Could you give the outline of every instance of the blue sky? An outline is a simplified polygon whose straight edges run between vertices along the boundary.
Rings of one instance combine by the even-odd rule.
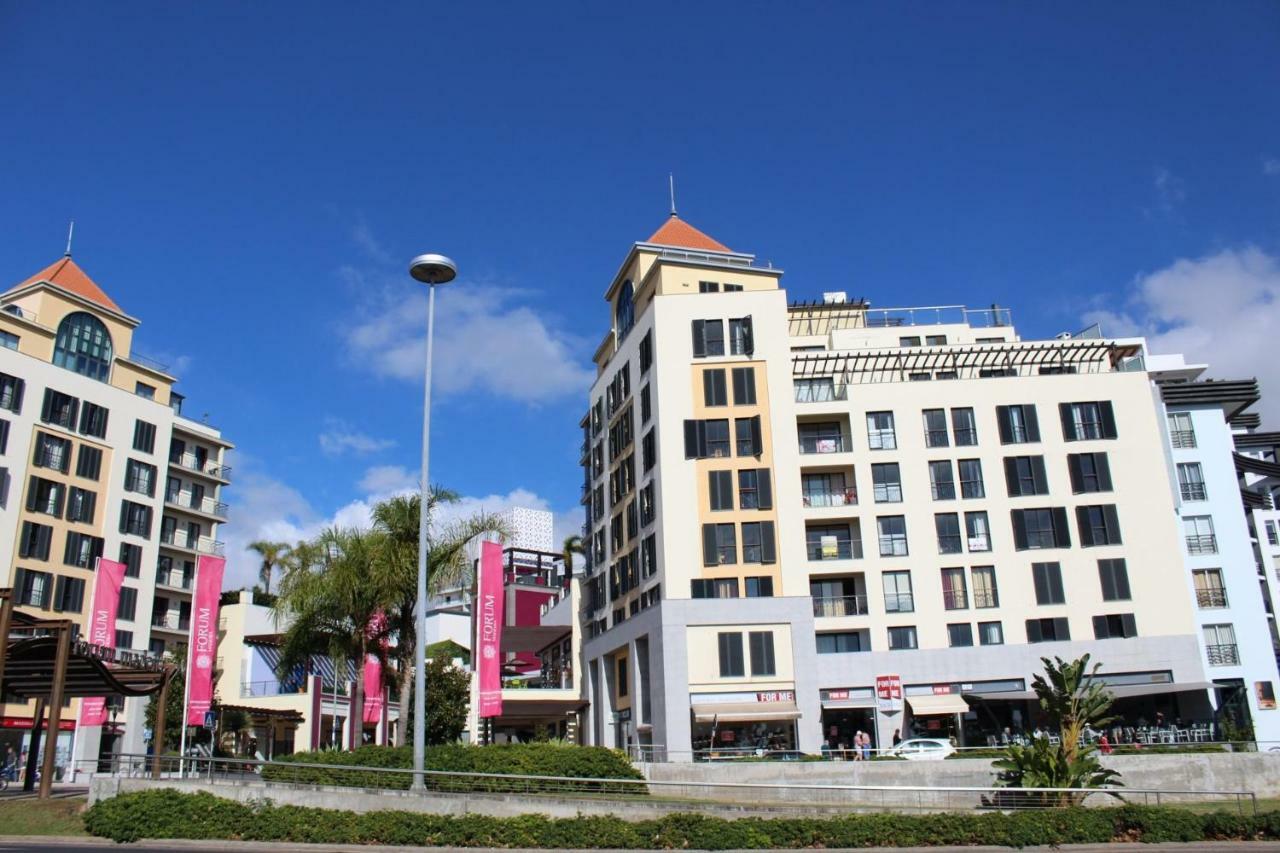
[[[1007,304],[1024,335],[1051,334],[1101,318],[1113,333],[1144,332],[1230,374],[1276,375],[1261,348],[1280,327],[1280,7],[1273,3],[647,4],[628,14],[603,4],[37,3],[0,5],[1,274],[14,284],[60,255],[68,218],[77,220],[75,258],[127,310],[143,318],[138,350],[179,363],[190,414],[206,413],[238,444],[231,544],[262,534],[291,536],[332,520],[357,521],[369,497],[405,486],[418,462],[420,294],[404,274],[405,260],[420,251],[444,251],[460,262],[463,282],[442,298],[441,392],[435,412],[433,477],[488,506],[532,502],[560,512],[562,529],[575,526],[577,429],[591,352],[606,326],[602,292],[631,242],[648,236],[666,216],[666,173],[675,171],[681,215],[724,242],[782,266],[793,297],[841,288],[879,304]]]

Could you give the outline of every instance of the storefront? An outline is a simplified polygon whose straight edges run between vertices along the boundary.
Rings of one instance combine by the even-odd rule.
[[[958,745],[963,745],[963,718],[972,713],[969,704],[959,693],[949,692],[949,688],[934,687],[929,694],[907,692],[905,700],[910,713],[906,723],[911,737],[922,737],[947,739]]]
[[[695,760],[715,760],[769,753],[790,753],[796,750],[796,725],[801,715],[796,703],[794,690],[753,693],[709,694],[693,694],[691,742]]]
[[[821,690],[823,747],[824,753],[837,758],[856,758],[853,752],[856,735],[861,732],[869,736],[872,750],[879,748],[876,727],[876,699],[872,687],[856,688],[852,687]]]

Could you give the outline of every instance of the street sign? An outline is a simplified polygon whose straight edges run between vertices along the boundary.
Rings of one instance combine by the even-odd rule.
[[[208,730],[212,730],[216,728],[217,720],[217,714],[213,711],[206,711],[204,715],[203,727]]]
[[[877,708],[883,713],[893,713],[903,710],[903,694],[901,677],[897,675],[884,675],[876,677]]]

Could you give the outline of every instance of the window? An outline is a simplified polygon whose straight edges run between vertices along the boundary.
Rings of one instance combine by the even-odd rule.
[[[882,582],[886,612],[914,612],[913,590],[909,571],[890,571],[882,573]]]
[[[127,533],[149,538],[151,530],[152,518],[152,508],[147,506],[126,500],[122,502],[120,528],[120,532]]]
[[[695,459],[726,457],[730,456],[729,422],[726,418],[716,420],[688,420],[684,421],[685,441],[685,459]]]
[[[1174,448],[1181,449],[1191,449],[1197,446],[1193,424],[1190,413],[1182,412],[1168,413],[1167,420],[1171,443]]]
[[[729,319],[730,349],[731,355],[753,355],[754,349],[752,317]]]
[[[732,564],[737,563],[736,536],[735,526],[731,524],[703,524],[704,565],[710,566]]]
[[[141,452],[150,453],[154,452],[156,429],[154,425],[138,419],[135,423],[135,428],[133,440],[133,449]]]
[[[890,650],[905,650],[917,648],[917,637],[915,627],[908,626],[906,627],[892,627],[888,628],[888,644]]]
[[[913,382],[920,381],[930,381],[932,378],[932,374],[926,371],[924,372],[912,372],[908,374],[908,380]]]
[[[719,292],[720,286],[718,282],[700,281],[699,284],[699,293],[708,293]]]
[[[947,341],[946,335],[927,335],[925,338],[925,346],[941,346],[946,345]]]
[[[873,463],[872,467],[874,500],[879,503],[890,502],[901,502],[903,499],[899,463]]]
[[[652,416],[652,409],[650,385],[646,385],[641,389],[640,398],[640,403],[641,419],[642,423],[648,423]]]
[[[1018,456],[1004,458],[1004,465],[1007,490],[1010,497],[1049,494],[1049,489],[1043,456]]]
[[[772,508],[772,497],[771,476],[769,468],[762,469],[743,469],[738,472],[739,500],[740,509],[759,509],[766,510]]]
[[[1032,404],[997,406],[997,421],[1002,444],[1038,443],[1040,439],[1036,409]]]
[[[1227,598],[1222,576],[1221,569],[1201,569],[1193,570],[1193,578],[1198,608],[1220,608],[1228,606]]]
[[[734,503],[732,483],[733,471],[709,471],[708,476],[708,485],[710,509],[714,511],[733,511]]]
[[[902,336],[899,340],[899,345],[902,347],[919,347],[921,344],[921,338],[918,336]]]
[[[1077,522],[1080,538],[1080,543],[1082,547],[1114,545],[1122,543],[1117,513],[1115,505],[1095,505],[1076,507]]]
[[[101,538],[75,532],[68,532],[64,552],[64,564],[85,569],[95,569],[95,560],[103,554],[103,542]]]
[[[725,352],[723,320],[694,320],[692,324],[693,338],[693,351],[694,357],[724,356]]]
[[[14,585],[15,605],[46,608],[50,605],[52,589],[52,576],[48,573],[19,568],[15,572]]]
[[[16,414],[21,411],[25,382],[19,378],[0,373],[0,408],[11,411]]]
[[[57,576],[55,583],[52,609],[58,612],[65,612],[78,613],[82,611],[85,583],[83,579],[64,576]]]
[[[974,646],[972,626],[967,623],[953,623],[947,625],[949,646],[952,647],[967,647]]]
[[[1178,463],[1177,468],[1177,473],[1182,501],[1203,501],[1208,499],[1202,470],[1200,463]]]
[[[1212,517],[1208,516],[1185,516],[1183,520],[1185,539],[1189,554],[1194,555],[1217,554],[1216,537]]]
[[[803,423],[798,425],[799,449],[801,454],[815,454],[843,452],[843,434],[839,423],[831,422],[824,423]]]
[[[94,519],[96,500],[96,494],[92,492],[75,487],[70,487],[67,506],[67,519],[71,521],[92,524]]]
[[[697,599],[708,598],[739,598],[739,587],[737,578],[723,578],[721,579],[693,579],[692,584],[692,597]]]
[[[86,401],[81,409],[79,431],[84,434],[99,438],[104,438],[106,433],[108,413],[108,409]]]
[[[657,559],[656,534],[651,534],[643,540],[642,559],[642,564],[643,574],[645,578],[651,577],[655,575],[657,570],[656,559]],[[657,599],[656,586],[651,591],[655,603]]]
[[[945,610],[956,610],[969,609],[968,596],[964,568],[943,568],[941,572],[944,606]]]
[[[951,413],[952,428],[954,443],[957,447],[964,446],[976,446],[978,442],[974,410],[970,408],[952,408]]]
[[[1114,638],[1131,638],[1137,636],[1135,619],[1132,613],[1093,616],[1092,620],[1095,638],[1100,640]]]
[[[723,369],[705,370],[703,376],[704,404],[709,407],[714,406],[726,406],[728,402],[725,371]]]
[[[0,346],[14,350],[18,350],[20,339],[18,335],[5,331],[0,331]]]
[[[654,483],[650,482],[639,491],[639,522],[642,527],[647,526],[653,523],[655,517],[654,494]]]
[[[829,473],[802,473],[803,504],[807,507],[822,507],[856,505],[857,501],[856,484],[851,480],[847,480],[843,472],[831,472]],[[850,471],[851,478],[854,472]]]
[[[651,471],[654,466],[656,461],[656,438],[654,430],[651,429],[642,440],[642,470],[645,472]]]
[[[7,453],[7,446],[10,430],[10,422],[0,418],[0,454]]]
[[[154,466],[131,459],[126,462],[125,490],[143,494],[154,498],[155,490],[156,468]]]
[[[114,647],[118,649],[132,649],[134,638],[133,632],[128,630],[116,629],[114,636]]]
[[[1027,643],[1032,643],[1061,641],[1066,641],[1070,640],[1068,621],[1065,617],[1052,618],[1032,619],[1026,620]]]
[[[775,535],[773,521],[742,523],[742,562],[747,563],[759,563],[770,564],[776,562],[775,545]]]
[[[44,423],[56,425],[71,430],[75,428],[79,406],[79,399],[52,389],[46,389],[42,406],[41,419]]]
[[[92,315],[84,312],[76,312],[66,316],[59,325],[55,342],[53,364],[100,381],[105,381],[109,378],[112,356],[112,343],[110,335],[102,322]]]
[[[983,511],[965,512],[966,535],[969,552],[984,552],[992,550],[987,513]]]
[[[1042,509],[1012,510],[1011,514],[1016,550],[1039,549],[1061,547],[1070,547],[1071,543],[1065,508],[1040,508]]]
[[[985,498],[985,492],[980,459],[962,459],[957,462],[961,487],[961,497],[967,499]]]
[[[140,571],[142,555],[142,550],[141,546],[130,543],[122,543],[120,547],[119,557],[119,561],[125,565],[125,576],[135,578],[140,577]]]
[[[929,470],[931,482],[931,489],[933,500],[950,500],[956,497],[954,474],[949,460],[929,462]]]
[[[1054,562],[1032,563],[1033,580],[1037,605],[1056,605],[1065,603],[1065,596],[1062,579],[1060,563]]]
[[[828,402],[839,399],[845,399],[846,394],[843,385],[837,390],[833,377],[812,377],[793,379],[794,397],[796,403]]]
[[[1064,441],[1104,439],[1115,439],[1117,435],[1113,408],[1110,401],[1063,403],[1059,405]]]
[[[648,371],[652,365],[653,361],[653,333],[650,329],[641,340],[639,344],[638,356],[640,373],[642,374]]]
[[[773,633],[769,631],[748,632],[751,672],[752,676],[771,676],[776,674]]]
[[[949,554],[962,553],[963,547],[958,515],[953,513],[935,514],[935,526],[940,554]]]
[[[820,633],[816,635],[817,653],[822,654],[845,653],[860,652],[865,650],[861,635],[855,631],[854,632]]]
[[[1103,453],[1068,454],[1068,465],[1072,489],[1075,494],[1112,491],[1112,485],[1107,454]]]
[[[52,527],[25,520],[23,523],[19,545],[19,557],[43,560],[48,560],[50,552],[52,533]]]
[[[856,534],[851,532],[851,528],[846,525],[815,525],[806,528],[806,543],[808,560],[860,559],[862,555],[860,536],[860,530],[855,527]]]
[[[994,608],[999,606],[999,599],[994,566],[976,566],[971,569],[974,607],[978,609]]]
[[[896,449],[896,439],[893,412],[871,412],[866,415],[869,445],[871,450]]]
[[[76,477],[97,481],[99,477],[102,457],[102,450],[82,444],[79,448],[76,469]]]
[[[755,371],[753,367],[732,368],[733,399],[734,405],[753,405],[757,403],[755,380]]]
[[[628,278],[623,284],[617,297],[614,310],[616,334],[619,341],[625,338],[634,324],[634,285]]]
[[[906,533],[905,520],[904,516],[888,516],[877,518],[880,556],[906,556],[908,552]]]
[[[1203,631],[1206,656],[1211,666],[1224,666],[1239,665],[1240,661],[1233,625],[1229,624],[1211,624],[1203,626]]]
[[[38,431],[33,462],[34,467],[46,468],[66,473],[70,463],[71,441]]]
[[[26,506],[28,511],[49,515],[60,519],[63,515],[65,496],[65,488],[63,484],[33,476],[29,482]]]
[[[628,695],[628,658],[621,657],[616,660],[616,674],[617,696],[624,697]]]
[[[1131,595],[1125,559],[1105,559],[1098,561],[1099,574],[1103,600],[1108,601],[1129,600]]]
[[[720,677],[741,677],[745,674],[744,669],[742,634],[735,632],[723,632],[718,634],[719,668]]]
[[[981,645],[1002,645],[1004,642],[1001,622],[998,621],[978,622],[979,640]]]
[[[946,413],[944,409],[925,409],[923,413],[925,441],[927,447],[944,447],[949,446],[949,435],[947,427]]]
[[[748,418],[741,418],[735,419],[736,452],[739,457],[753,456],[758,457],[762,454],[761,420],[759,415]]]
[[[723,285],[723,291],[727,293],[730,292],[742,292],[744,289],[744,285],[727,283]]]
[[[746,597],[750,598],[761,597],[773,597],[773,579],[769,576],[749,576],[744,579],[745,591]]]

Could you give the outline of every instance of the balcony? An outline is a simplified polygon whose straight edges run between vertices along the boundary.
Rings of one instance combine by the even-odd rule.
[[[847,399],[847,385],[834,385],[829,383],[805,385],[798,384],[794,386],[794,401],[798,404],[843,401]]]
[[[307,689],[305,679],[297,684],[283,684],[277,680],[268,680],[242,683],[240,687],[240,698],[251,698],[290,695],[297,695],[305,693]]]
[[[1216,535],[1212,534],[1186,535],[1186,544],[1189,555],[1209,555],[1218,553],[1216,539]]]
[[[171,570],[167,572],[161,571],[157,571],[156,584],[159,586],[190,592],[193,585],[193,579],[180,570]]]
[[[160,539],[163,545],[209,555],[220,556],[224,554],[225,547],[224,543],[207,536],[191,537],[183,529],[166,532],[162,531]]]
[[[169,459],[170,464],[223,482],[227,482],[231,470],[230,466],[215,464],[204,457],[200,457],[193,453],[185,453],[178,455],[171,455]]]
[[[1180,492],[1182,500],[1187,501],[1202,501],[1207,500],[1207,496],[1205,484],[1201,482],[1199,483],[1184,483],[1180,484]]]
[[[1173,448],[1178,449],[1193,449],[1197,447],[1195,434],[1193,430],[1173,430],[1170,434],[1171,443]]]
[[[179,613],[169,612],[158,614],[154,614],[151,623],[152,629],[184,633],[190,631],[190,620],[189,616],[183,619]]]
[[[205,496],[197,497],[191,492],[185,491],[167,493],[165,497],[165,504],[226,521],[228,508],[227,504],[217,501],[213,498]]]
[[[863,555],[861,541],[848,538],[837,538],[833,541],[829,540],[822,542],[808,542],[807,547],[808,559],[812,561],[822,561],[848,559],[861,559]]]
[[[1208,662],[1211,666],[1234,666],[1240,663],[1237,644],[1220,644],[1218,645],[1207,645],[1205,649]]]
[[[815,492],[808,492],[803,495],[803,505],[807,508],[823,508],[849,506],[857,505],[858,501],[856,489],[848,488],[841,491]]]
[[[836,618],[854,616],[864,616],[869,614],[867,595],[855,595],[851,596],[825,597],[813,597],[813,615],[818,618]]]
[[[801,436],[799,440],[799,452],[804,455],[813,454],[827,454],[844,452],[846,448],[843,436]]]
[[[1196,598],[1198,607],[1206,609],[1211,608],[1224,608],[1228,606],[1228,601],[1225,589],[1220,588],[1196,589]]]

